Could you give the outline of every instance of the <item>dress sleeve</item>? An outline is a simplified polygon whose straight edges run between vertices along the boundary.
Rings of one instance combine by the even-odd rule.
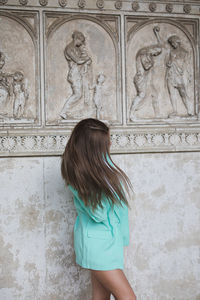
[[[72,192],[74,196],[74,201],[77,211],[81,211],[81,212],[86,214],[96,222],[101,222],[106,220],[107,218],[108,206],[109,204],[106,198],[103,199],[102,204],[103,208],[102,208],[99,206],[95,207],[97,208],[93,210],[91,206],[86,206],[79,196],[77,190],[75,190],[70,184],[68,187]]]

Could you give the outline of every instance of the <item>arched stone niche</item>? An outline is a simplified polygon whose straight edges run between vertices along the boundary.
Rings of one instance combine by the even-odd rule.
[[[37,13],[25,13],[21,12],[20,14],[14,13],[0,12],[0,62],[0,125],[23,126],[21,125],[38,124],[39,122],[39,87],[38,58],[38,37],[37,28],[35,24],[38,20]]]
[[[183,24],[172,19],[162,19],[156,18],[145,21],[141,19],[134,22],[128,17],[127,32],[127,73],[126,77],[127,81],[127,120],[129,124],[134,123],[164,123],[168,122],[172,123],[191,122],[197,119],[198,105],[196,96],[197,92],[195,89],[195,80],[197,76],[196,64],[197,58],[193,28],[194,24]]]
[[[118,17],[112,16],[101,16],[101,18],[90,16],[84,16],[77,15],[71,16],[64,16],[54,15],[54,20],[51,21],[52,14],[46,14],[46,25],[47,29],[46,42],[46,119],[47,125],[54,124],[65,125],[83,118],[92,117],[97,117],[103,120],[107,120],[111,123],[119,123],[121,120],[121,98],[120,94],[121,88],[121,69],[119,57],[120,53],[119,45],[118,24]],[[80,47],[76,47],[74,43],[76,33],[84,40]]]

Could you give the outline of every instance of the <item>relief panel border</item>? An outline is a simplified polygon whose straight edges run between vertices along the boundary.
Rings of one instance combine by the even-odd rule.
[[[153,125],[163,126],[166,124],[170,124],[170,126],[174,126],[178,125],[180,128],[186,124],[191,125],[197,124],[200,125],[200,103],[199,99],[200,91],[200,60],[199,53],[200,49],[199,30],[199,19],[194,17],[194,18],[171,17],[153,16],[147,16],[143,15],[139,16],[135,16],[125,15],[125,47],[126,51],[125,56],[126,80],[126,87],[125,91],[126,95],[126,114],[127,124],[130,126],[137,126],[150,124]],[[156,24],[157,29],[162,23],[171,25],[175,26],[184,32],[191,44],[194,61],[193,67],[194,79],[193,83],[194,85],[193,94],[194,92],[194,116],[183,118],[185,117],[171,119],[169,118],[154,118],[133,120],[133,123],[129,119],[128,96],[128,82],[127,77],[128,69],[127,65],[128,57],[127,51],[129,42],[134,35],[146,26]],[[137,95],[134,99],[139,98],[139,93],[137,89],[140,89],[140,83],[143,77],[141,77],[138,84],[134,82],[133,86]],[[144,58],[144,50],[148,48],[151,50],[150,47],[142,48],[143,52],[141,52]],[[128,21],[129,23],[133,22],[133,26],[128,28]],[[191,26],[191,33],[186,26]],[[147,72],[151,71],[154,67],[151,67]],[[140,51],[136,54],[139,56]],[[145,90],[141,92],[145,94]],[[152,60],[154,64],[154,57]]]
[[[117,14],[87,14],[83,13],[81,14],[66,12],[61,12],[43,11],[43,23],[44,25],[43,32],[45,32],[44,41],[44,67],[45,73],[44,77],[47,81],[47,50],[48,40],[59,27],[68,22],[76,20],[84,20],[93,22],[100,26],[108,34],[112,41],[115,50],[116,60],[115,72],[116,76],[116,85],[115,89],[116,93],[116,121],[112,121],[112,126],[118,125],[122,125],[122,92],[121,94],[122,86],[122,75],[121,56],[122,58],[121,49],[121,31],[120,16]],[[49,123],[47,119],[47,87],[45,81],[45,125],[47,129],[60,126],[60,128],[72,125],[76,123],[79,120],[74,118],[75,119],[63,120],[64,121],[57,120],[53,123]],[[47,27],[47,17],[56,19]],[[115,28],[111,28],[109,25],[109,21],[115,22]]]
[[[34,119],[31,119],[24,122],[17,119],[11,122],[0,122],[0,130],[7,129],[11,129],[14,127],[18,128],[22,128],[26,127],[29,128],[41,126],[42,121],[41,110],[41,83],[40,78],[41,80],[40,71],[41,66],[40,63],[40,51],[41,53],[40,44],[40,40],[39,42],[40,36],[39,29],[40,25],[39,10],[14,10],[16,9],[7,10],[1,9],[4,8],[0,6],[0,15],[7,17],[17,22],[22,25],[29,35],[34,45],[35,61],[34,65],[35,69],[35,96],[34,100],[36,103],[36,115]],[[33,22],[30,21],[31,17],[33,20]],[[0,50],[1,52],[1,47]]]

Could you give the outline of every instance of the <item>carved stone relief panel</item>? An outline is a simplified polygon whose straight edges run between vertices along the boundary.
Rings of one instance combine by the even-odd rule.
[[[95,0],[73,1],[6,0],[0,2],[0,156],[33,155],[61,155],[73,127],[82,118],[95,117],[110,124],[112,144],[111,151],[117,153],[131,152],[200,151],[200,106],[199,97],[200,85],[199,68],[200,30],[199,1],[194,0],[182,1],[131,0],[125,1],[107,0],[99,1]]]
[[[29,126],[35,124],[39,124],[39,107],[40,103],[39,98],[38,47],[38,16],[37,12],[12,12],[0,11],[0,91],[0,126]]]
[[[65,125],[81,118],[94,117],[109,121],[116,124],[121,122],[121,77],[119,36],[118,25],[119,21],[117,16],[101,15],[84,15],[58,14],[46,13],[45,17],[46,21],[46,92],[45,96],[46,108],[46,125]]]
[[[139,18],[127,17],[127,75],[127,120],[129,124],[134,123],[178,123],[190,123],[198,119],[198,106],[197,91],[198,87],[196,82],[197,74],[196,63],[198,60],[196,40],[198,39],[197,34],[197,30],[198,20],[188,20],[184,23],[182,19],[154,18]]]

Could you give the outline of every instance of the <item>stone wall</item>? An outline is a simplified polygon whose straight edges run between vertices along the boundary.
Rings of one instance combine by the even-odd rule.
[[[136,293],[138,300],[200,300],[200,205],[199,201],[200,185],[200,153],[163,153],[161,154],[135,154],[113,155],[113,160],[130,176],[134,189],[134,195],[130,200],[131,208],[129,212],[130,230],[130,245],[125,248],[125,272]],[[60,157],[37,157],[30,158],[1,158],[0,174],[1,214],[1,282],[0,299],[13,300],[83,300],[90,299],[91,294],[89,273],[75,264],[72,235],[75,213],[71,192],[67,190],[60,174]]]
[[[72,235],[73,226],[76,215],[71,194],[66,188],[60,174],[60,158],[72,129],[82,117],[96,117],[108,123],[111,129],[112,149],[113,160],[130,176],[135,192],[130,200],[132,208],[129,212],[131,243],[125,250],[125,272],[135,291],[138,300],[200,300],[200,207],[199,203],[200,171],[199,54],[200,4],[198,0],[145,1],[85,0],[0,0],[0,193],[1,197],[0,258],[0,300],[89,300],[91,293],[89,273],[75,265]]]

